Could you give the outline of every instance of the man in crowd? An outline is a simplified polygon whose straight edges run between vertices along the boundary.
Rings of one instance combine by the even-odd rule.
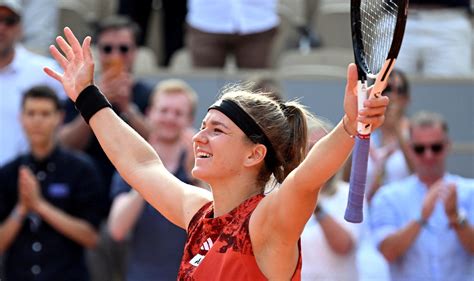
[[[98,174],[91,159],[82,154],[65,150],[57,144],[56,131],[61,124],[63,115],[60,101],[54,91],[47,87],[39,86],[27,91],[22,101],[21,123],[29,142],[30,151],[17,157],[0,169],[0,254],[4,254],[4,267],[6,280],[89,280],[84,257],[84,248],[93,248],[97,243],[101,209],[104,203],[100,195],[103,188]]]
[[[442,280],[461,281],[468,280],[474,276],[474,180],[451,174],[446,171],[446,161],[451,143],[448,136],[448,126],[441,115],[428,112],[418,112],[410,121],[410,145],[415,174],[404,179],[384,186],[376,193],[371,206],[372,228],[376,243],[380,251],[389,263],[391,280],[395,281]]]

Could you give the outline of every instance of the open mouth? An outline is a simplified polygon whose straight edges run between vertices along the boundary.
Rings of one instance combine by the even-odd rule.
[[[197,158],[211,158],[212,156],[211,154],[202,152],[198,152],[196,155]]]

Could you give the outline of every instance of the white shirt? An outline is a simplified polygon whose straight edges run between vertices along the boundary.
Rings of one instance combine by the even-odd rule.
[[[352,237],[355,244],[353,252],[346,255],[340,255],[335,253],[330,247],[325,237],[321,227],[313,214],[305,226],[301,236],[302,258],[303,263],[302,272],[302,280],[306,281],[323,280],[352,281],[357,280],[356,250],[362,230],[362,225],[350,223],[344,220],[344,216],[348,195],[348,183],[341,181],[337,181],[337,192],[330,197],[321,192],[319,200],[323,210],[339,223],[349,232]]]
[[[234,33],[243,34],[248,34],[262,32],[277,26],[279,22],[277,11],[277,0],[188,0],[188,8],[187,21],[189,25],[204,32],[213,33],[219,33],[230,34]]]
[[[12,63],[0,70],[0,138],[1,142],[0,147],[0,166],[4,164],[20,153],[25,152],[28,148],[28,142],[24,134],[20,121],[21,105],[22,95],[33,86],[46,85],[54,89],[61,99],[66,98],[61,84],[48,76],[43,72],[43,67],[48,66],[54,69],[59,69],[54,60],[30,52],[20,45],[16,45],[15,56]]]

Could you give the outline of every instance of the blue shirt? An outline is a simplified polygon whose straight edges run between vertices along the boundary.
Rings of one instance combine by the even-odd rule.
[[[129,247],[126,280],[133,281],[155,281],[176,280],[186,239],[186,232],[169,221],[152,206],[146,202],[144,208],[131,232],[131,237]],[[120,194],[131,190],[131,187],[116,173],[112,179],[111,195],[113,199]],[[185,168],[186,153],[183,151],[180,157],[180,163],[176,171],[173,173],[177,178],[186,183],[191,183],[192,179],[188,175]]]
[[[474,255],[468,253],[463,247],[454,230],[449,226],[449,222],[444,209],[443,201],[439,199],[436,204],[434,210],[427,223],[421,230],[418,236],[404,255],[397,260],[389,264],[391,281],[429,281],[460,281],[473,280],[474,272]],[[377,246],[389,235],[404,227],[411,221],[419,219],[423,203],[428,188],[414,175],[382,187],[374,196],[371,207],[371,224],[375,242]],[[474,221],[474,180],[450,174],[446,174],[443,179],[447,182],[455,183],[457,187],[458,208],[466,213],[467,218],[471,225]]]

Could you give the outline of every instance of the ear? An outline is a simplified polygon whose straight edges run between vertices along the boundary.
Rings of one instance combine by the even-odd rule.
[[[244,162],[244,166],[247,167],[258,165],[263,162],[267,152],[267,148],[262,144],[254,144],[251,148],[250,152],[246,157]]]

